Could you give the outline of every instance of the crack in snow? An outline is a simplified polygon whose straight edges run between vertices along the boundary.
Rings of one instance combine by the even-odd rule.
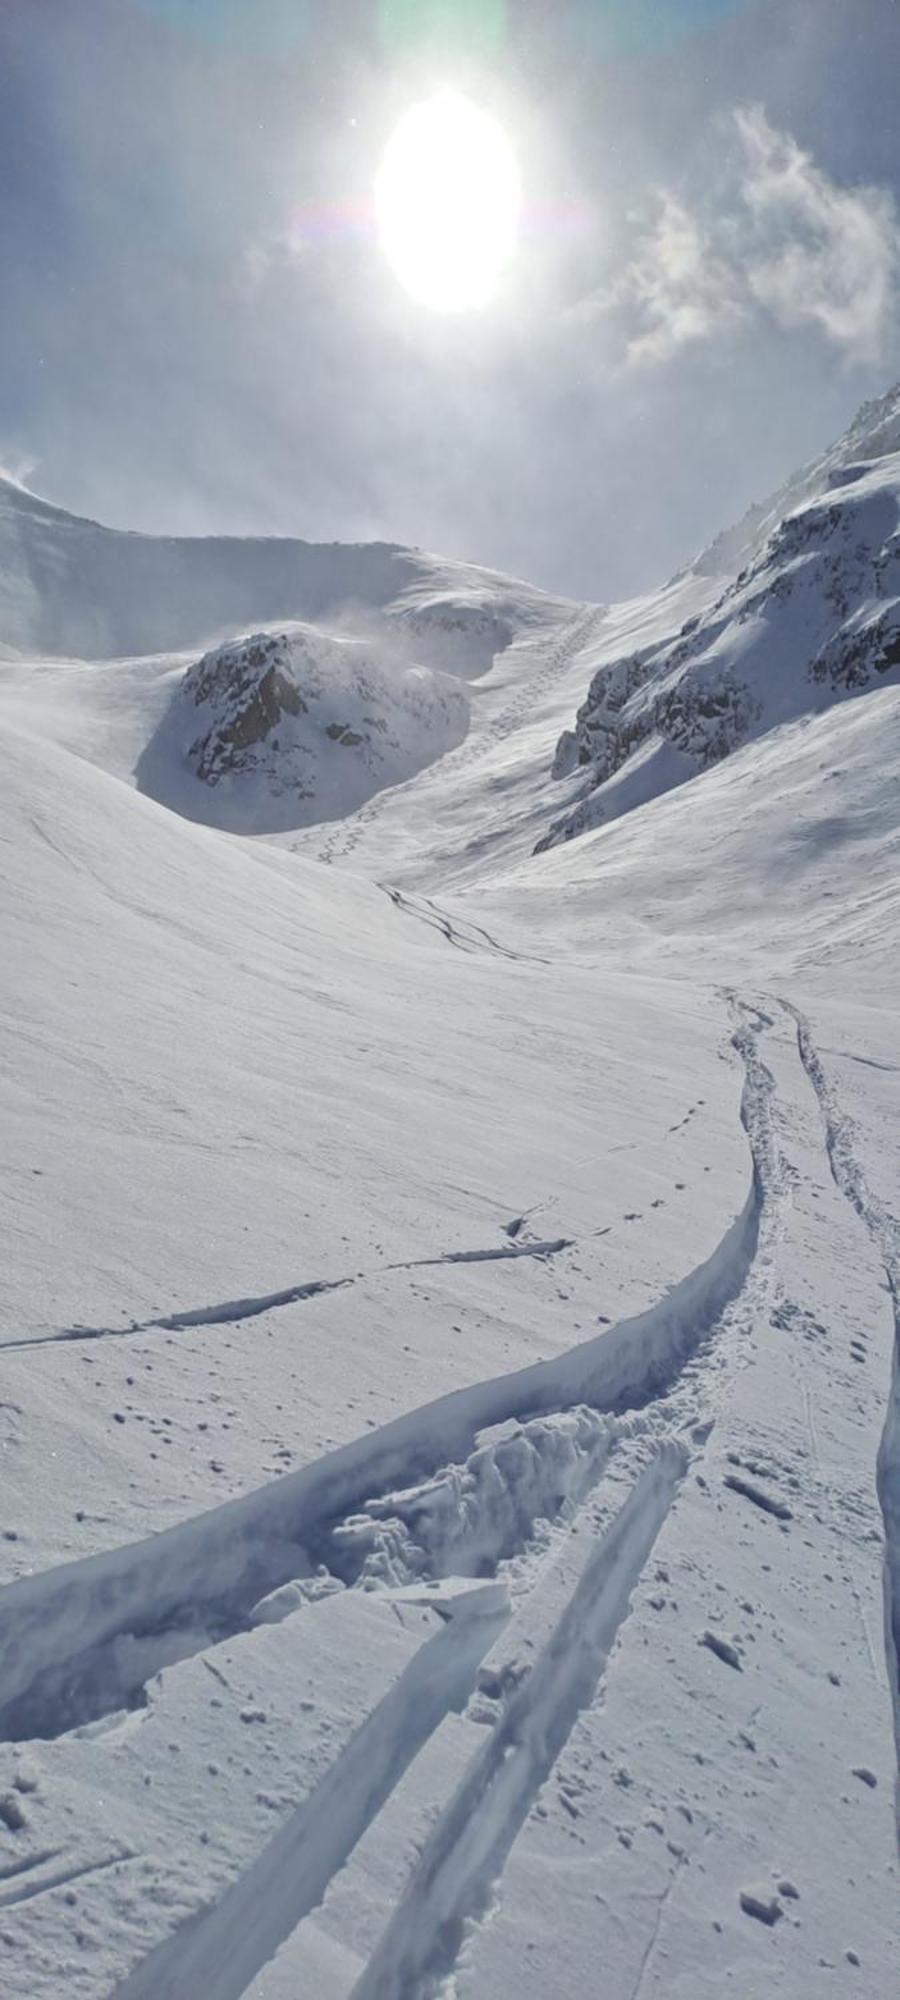
[[[467,1263],[506,1262],[526,1258],[548,1260],[577,1245],[578,1239],[561,1237],[544,1241],[513,1242],[485,1248],[455,1250],[429,1257],[388,1264],[375,1271],[329,1280],[312,1280],[277,1291],[190,1309],[129,1324],[121,1327],[75,1325],[47,1335],[0,1343],[3,1351],[19,1351],[53,1344],[123,1338],[155,1331],[177,1332],[205,1326],[232,1325],[388,1274]]]

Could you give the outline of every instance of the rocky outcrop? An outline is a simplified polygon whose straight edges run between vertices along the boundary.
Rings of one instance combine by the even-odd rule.
[[[262,637],[224,647],[205,657],[188,673],[183,692],[203,714],[208,727],[190,747],[189,754],[195,765],[197,776],[207,783],[215,783],[223,774],[252,767],[255,759],[249,755],[268,740],[286,717],[308,713],[308,706],[292,678],[286,656],[286,638]]]
[[[348,814],[385,786],[405,780],[461,741],[468,724],[468,697],[458,678],[400,661],[368,641],[338,637],[305,625],[291,625],[274,632],[254,634],[216,646],[188,669],[137,772],[143,788],[194,817],[236,832],[274,832]]]
[[[847,459],[836,449],[820,472],[820,490],[776,524],[763,546],[712,604],[670,637],[598,668],[573,727],[559,738],[552,775],[570,786],[566,807],[537,846],[541,849],[572,838],[654,795],[651,781],[630,788],[618,779],[638,755],[656,754],[660,791],[726,757],[755,734],[881,683],[900,668],[900,452]],[[874,407],[878,443],[894,436],[895,398]],[[851,432],[857,446],[865,441],[859,419]]]

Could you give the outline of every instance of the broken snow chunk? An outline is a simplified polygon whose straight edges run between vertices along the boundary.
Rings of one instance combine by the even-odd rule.
[[[307,1601],[307,1593],[300,1579],[292,1579],[266,1595],[254,1605],[249,1615],[249,1623],[253,1626],[278,1623],[302,1607]]]
[[[738,1671],[742,1671],[742,1662],[739,1650],[735,1644],[707,1628],[703,1634],[699,1643],[709,1649],[722,1661]]]
[[[799,1900],[799,1891],[790,1879],[785,1878],[779,1881],[777,1885],[779,1894],[788,1900]]]
[[[0,1796],[0,1820],[10,1832],[22,1831],[28,1824],[26,1815],[19,1798],[12,1792]]]
[[[449,1577],[427,1583],[415,1584],[394,1591],[390,1594],[395,1603],[434,1609],[445,1619],[506,1614],[510,1607],[509,1594],[504,1583],[497,1579],[477,1579]]]
[[[771,1927],[775,1925],[784,1914],[778,1897],[769,1892],[767,1885],[755,1885],[740,1891],[739,1898],[740,1906],[744,1913]]]
[[[730,1490],[748,1499],[762,1511],[775,1517],[781,1522],[788,1522],[793,1518],[792,1509],[752,1482],[731,1473],[725,1475],[723,1483]]]
[[[854,1767],[852,1774],[867,1786],[873,1789],[876,1788],[878,1780],[875,1774],[867,1767]]]

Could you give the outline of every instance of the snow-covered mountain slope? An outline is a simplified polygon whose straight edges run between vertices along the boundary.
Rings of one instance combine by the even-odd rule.
[[[878,994],[890,980],[900,921],[900,687],[892,686],[775,728],[692,780],[579,840],[497,871],[478,898],[483,908],[511,922],[550,923],[569,951],[591,955],[603,947],[636,967],[701,961],[711,952],[720,975],[743,976],[759,962],[760,947],[794,971],[865,996],[868,978]]]
[[[782,520],[755,559],[705,612],[687,621],[678,635],[605,664],[594,676],[573,730],[560,738],[553,771],[562,780],[579,773],[575,799],[542,839],[541,846],[570,838],[671,788],[788,718],[825,708],[833,702],[900,678],[900,453],[832,470],[829,487]]]
[[[124,533],[71,515],[4,479],[0,483],[0,632],[6,645],[29,654],[72,655],[89,659],[174,650],[234,631],[243,624],[280,616],[317,617],[349,604],[378,609],[399,594],[417,575],[414,556],[394,546],[311,545],[289,540],[179,539]]]
[[[233,636],[248,626],[285,618],[352,622],[369,629],[386,615],[396,643],[450,672],[483,673],[523,621],[541,621],[555,602],[542,591],[461,562],[449,562],[386,542],[300,542],[286,538],[185,538],[131,534],[71,515],[0,477],[0,639],[9,653],[95,660],[178,650]]]
[[[9,716],[135,783],[184,816],[236,832],[277,833],[349,814],[380,790],[398,784],[461,743],[471,714],[467,686],[488,677],[507,649],[546,639],[571,620],[573,607],[528,586],[484,570],[385,545],[312,545],[294,541],[180,540],[123,534],[77,519],[0,479],[0,700]],[[215,640],[200,658],[191,646]]]
[[[863,409],[842,438],[760,510],[758,526],[723,537],[715,562],[702,559],[658,592],[621,606],[576,608],[548,630],[525,632],[478,687],[465,743],[407,787],[384,793],[323,839],[310,828],[296,843],[301,850],[413,886],[480,886],[534,852],[633,811],[694,777],[707,763],[790,719],[826,711],[833,703],[898,680],[897,504],[900,491],[900,390]]]
[[[900,688],[882,673],[852,699],[820,683],[798,710],[805,655],[784,640],[785,711],[722,760],[579,839],[532,854],[566,783],[550,777],[554,743],[603,661],[654,648],[721,596],[721,580],[695,573],[631,607],[577,607],[425,560],[367,628],[319,607],[241,613],[202,660],[199,621],[154,641],[180,650],[130,659],[8,658],[0,673],[0,1243],[5,1279],[0,1319],[0,1991],[14,2000],[411,2000],[550,2000],[603,1988],[610,2000],[892,1999],[896,1981],[896,1721],[900,1575],[898,1035]],[[264,805],[310,743],[318,766],[363,749],[327,735],[355,721],[362,657],[386,707],[414,670],[470,715],[462,740],[340,821],[240,841],[147,795],[178,783]],[[753,614],[806,641],[808,597],[827,557],[818,531],[783,567],[791,592]],[[881,468],[832,491],[864,509],[885,503]],[[842,586],[865,621],[853,550],[836,529]]]
[[[601,1959],[624,2000],[643,1955],[705,1996],[738,1966],[747,1995],[812,1991],[825,1959],[836,1992],[853,1992],[852,1950],[877,2000],[891,1992],[891,1710],[881,1631],[882,1520],[873,1477],[889,1389],[893,1323],[879,1274],[880,1189],[891,1163],[873,1107],[900,1068],[885,986],[854,994],[795,966],[799,946],[758,923],[731,1012],[688,946],[664,971],[619,969],[607,935],[572,952],[553,897],[496,931],[478,915],[400,897],[281,853],[193,827],[68,754],[5,730],[2,799],[5,881],[3,1186],[12,1287],[5,1304],[2,1652],[4,1987],[13,1994],[262,1994],[321,1977],[326,1993],[429,1991],[469,1926],[462,1990],[553,1993]],[[499,1588],[461,1596],[450,1626],[434,1621],[450,1576],[474,1572]],[[499,1877],[501,1921],[478,1926]],[[586,843],[533,865],[559,871]],[[885,1509],[898,1457],[883,1450]]]
[[[720,578],[733,577],[760,553],[763,547],[785,517],[819,493],[840,482],[839,474],[863,460],[879,459],[900,452],[900,382],[883,395],[862,405],[846,431],[822,453],[793,474],[775,493],[751,507],[739,521],[721,532],[689,567],[689,573]]]
[[[0,477],[0,641],[7,652],[95,659],[180,650],[231,636],[253,624],[282,619],[376,621],[383,612],[412,634],[420,654],[434,644],[433,664],[461,672],[482,671],[511,636],[510,619],[539,618],[548,601],[542,592],[470,566],[439,561],[391,544],[311,544],[292,539],[155,537],[113,530],[66,512]]]

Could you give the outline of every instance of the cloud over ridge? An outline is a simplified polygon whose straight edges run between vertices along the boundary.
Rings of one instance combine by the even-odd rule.
[[[665,362],[688,344],[720,336],[762,314],[785,331],[815,326],[850,362],[879,362],[896,327],[900,297],[900,220],[891,191],[877,186],[841,187],[790,134],[775,130],[762,106],[735,107],[728,119],[720,185],[712,198],[707,191],[692,198],[669,187],[656,192],[653,214],[637,237],[623,273],[593,306],[613,315],[629,363],[648,364]]]

